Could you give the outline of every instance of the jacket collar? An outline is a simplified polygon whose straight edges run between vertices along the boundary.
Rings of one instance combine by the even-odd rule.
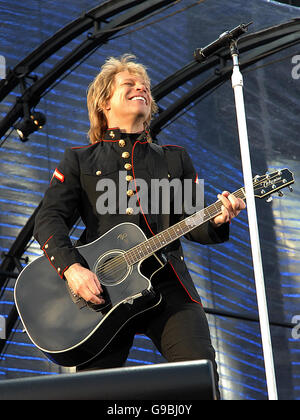
[[[108,128],[104,136],[103,140],[110,141],[119,141],[120,139],[124,139],[129,137],[130,136],[126,133],[122,133],[120,129],[118,128]],[[143,142],[146,141],[151,138],[149,133],[146,131],[144,131],[140,133],[140,135],[134,140]]]

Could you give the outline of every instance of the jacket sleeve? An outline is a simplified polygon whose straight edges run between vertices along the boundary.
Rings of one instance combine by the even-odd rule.
[[[69,231],[79,216],[78,210],[80,202],[81,193],[79,171],[79,166],[76,154],[72,149],[66,149],[63,159],[55,170],[49,187],[46,192],[40,209],[36,217],[34,231],[33,235],[40,245],[46,256],[61,278],[68,267],[75,263],[80,263],[85,266],[85,261],[78,251],[73,245],[69,236]]]
[[[186,239],[203,244],[207,245],[211,244],[222,243],[229,239],[229,223],[224,224],[218,228],[215,228],[212,223],[208,221],[197,227],[185,235]],[[182,161],[183,163],[183,176],[184,180],[192,180],[192,198],[193,206],[197,207],[196,212],[206,206],[204,195],[204,188],[201,189],[201,185],[198,184],[198,176],[191,159],[188,153],[183,149]],[[202,195],[202,200],[199,200],[198,206],[197,206],[196,193],[197,188],[201,190],[198,194]],[[188,217],[192,213],[187,213],[187,209],[185,207],[184,217]],[[201,208],[198,208],[200,203]]]

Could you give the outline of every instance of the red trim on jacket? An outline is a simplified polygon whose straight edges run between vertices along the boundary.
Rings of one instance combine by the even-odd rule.
[[[51,235],[44,244],[42,248],[43,251],[44,249],[44,248],[48,242],[53,236],[54,235]]]
[[[67,267],[65,268],[62,273],[58,273],[57,269],[56,268],[52,263],[46,251],[44,251],[45,254],[52,267],[53,267],[59,276],[59,277],[63,279],[63,273],[67,270],[65,269],[69,267]]]
[[[142,208],[137,190],[135,173],[134,168],[133,155],[134,157],[134,150],[137,143],[144,144],[148,143],[148,141],[143,142],[137,141],[133,144],[131,160],[132,164],[132,170],[135,186],[136,193],[137,195],[137,199],[145,221],[148,228],[153,236],[155,235],[150,227],[150,226],[144,213]]]
[[[52,234],[47,240],[44,245],[41,249],[42,249],[46,257],[50,263],[52,267],[56,270],[57,274],[62,278],[64,273],[68,267],[68,266],[61,272],[63,273],[58,273],[56,268],[52,263],[51,259],[50,259],[46,250],[45,251],[45,247],[46,245],[53,236]]]
[[[158,145],[161,147],[165,147],[170,146],[174,147],[185,148],[182,146],[171,144],[167,144],[165,145]]]
[[[64,272],[71,266],[68,266],[61,272],[60,277],[63,278],[64,276]]]
[[[136,180],[134,170],[134,165],[133,160],[134,150],[137,143],[143,144],[150,143],[147,141],[144,142],[136,141],[133,146],[132,151],[132,155],[131,159],[132,165],[132,169],[135,186],[137,197],[137,199],[145,221],[148,228],[152,235],[155,236],[155,235],[152,230],[143,211],[140,201],[137,191],[136,184]],[[159,144],[160,147],[169,146],[173,146],[183,148],[182,146],[172,145],[164,145],[160,146]]]
[[[171,265],[171,266],[174,272],[180,283],[192,301],[203,306],[201,302],[197,301],[191,297],[190,293],[188,291],[180,279],[178,275],[171,262],[168,263]]]
[[[134,178],[136,192],[139,205],[146,223],[149,229],[153,236],[155,236],[149,225],[146,217],[141,206],[137,191],[135,177],[134,168],[133,157],[134,153],[134,149],[137,143],[143,144],[147,143],[147,141],[142,143],[139,141],[137,141],[134,145],[132,149],[132,155],[131,159],[132,165],[133,178]],[[202,307],[202,303],[193,299],[188,291],[180,279],[176,271],[171,263],[172,262],[169,262],[177,278],[184,289],[188,295],[191,300],[196,303],[201,305]],[[182,147],[180,146],[175,146],[178,147]]]
[[[71,147],[72,150],[77,149],[85,148],[90,147],[100,142],[101,141],[98,141],[94,143],[88,145],[80,146]]]

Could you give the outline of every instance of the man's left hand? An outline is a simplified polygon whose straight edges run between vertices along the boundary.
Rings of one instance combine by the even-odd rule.
[[[222,202],[222,213],[217,216],[211,220],[212,224],[216,227],[220,227],[222,224],[230,222],[234,218],[238,216],[240,212],[246,208],[246,204],[242,199],[238,198],[231,194],[227,191],[222,192],[224,193],[218,195],[218,199]]]

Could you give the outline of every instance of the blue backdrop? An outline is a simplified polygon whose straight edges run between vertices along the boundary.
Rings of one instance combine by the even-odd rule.
[[[40,201],[65,148],[88,143],[87,132],[89,127],[86,105],[86,89],[107,57],[132,52],[148,67],[153,86],[192,60],[193,50],[211,42],[223,32],[245,22],[254,21],[251,31],[255,31],[300,17],[299,8],[262,0],[216,0],[208,1],[133,33],[125,30],[98,50],[45,95],[36,108],[47,115],[47,123],[43,130],[30,136],[29,143],[20,143],[14,131],[0,150],[0,252],[7,252],[20,231]],[[295,173],[296,182],[293,193],[287,193],[284,198],[275,197],[271,205],[259,200],[257,207],[270,321],[291,323],[293,318],[300,313],[300,266],[299,243],[300,216],[299,205],[300,190],[297,180],[300,174],[299,121],[300,74],[295,66],[300,47],[294,47],[259,63],[245,71],[245,95],[253,170],[257,173],[287,167]],[[184,111],[166,126],[158,137],[160,144],[182,144],[192,156],[200,178],[204,178],[207,203],[215,202],[217,193],[224,190],[237,190],[243,183],[233,92],[229,81],[205,98]],[[186,261],[205,306],[212,309],[223,309],[247,315],[257,315],[257,303],[246,212],[231,225],[231,241],[211,248],[183,241]],[[208,319],[217,356],[223,399],[265,399],[267,395],[259,325],[255,322],[210,315]],[[0,55],[5,57],[7,66],[12,68],[42,42],[80,14],[96,6],[100,2],[88,0],[75,0],[68,2],[29,0],[27,2],[0,0]],[[30,342],[19,323],[8,338],[0,362],[0,379],[60,373],[61,369],[48,361]],[[271,326],[279,394],[280,398],[300,399],[300,339],[294,336],[290,328]],[[138,335],[127,365],[159,363],[164,360],[149,339]],[[196,77],[160,101],[159,106],[164,109],[199,83],[207,74]],[[60,50],[37,69],[36,74],[40,77],[84,38],[86,34]],[[13,303],[13,279],[1,293],[0,314],[6,318]],[[21,92],[17,89],[0,104],[0,115],[4,116]],[[41,254],[38,244],[32,241],[26,252],[31,261]],[[194,0],[184,0],[174,7],[158,15],[159,17],[192,4]],[[82,230],[80,225],[72,235],[76,239]]]

